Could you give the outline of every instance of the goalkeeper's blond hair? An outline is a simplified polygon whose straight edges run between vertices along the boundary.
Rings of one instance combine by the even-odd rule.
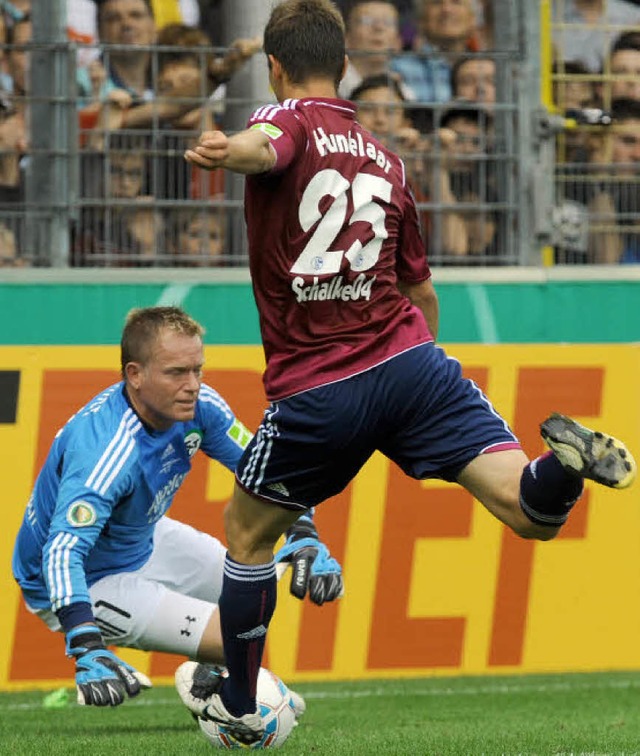
[[[130,311],[127,316],[121,339],[121,372],[124,378],[126,365],[131,362],[135,362],[145,365],[149,359],[154,345],[161,331],[168,330],[191,337],[196,336],[203,337],[205,330],[200,324],[180,308],[173,306],[153,306],[155,307],[137,308]]]

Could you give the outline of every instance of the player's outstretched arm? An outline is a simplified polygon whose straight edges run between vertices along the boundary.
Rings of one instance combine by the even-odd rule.
[[[134,697],[144,688],[149,688],[153,685],[147,677],[114,655],[104,644],[99,628],[92,624],[80,624],[66,633],[66,655],[75,659],[76,668],[75,675],[77,691],[77,702],[82,705],[109,706],[118,706],[128,697]]]
[[[318,605],[342,597],[344,590],[341,565],[330,554],[328,548],[319,540],[318,533],[311,516],[306,514],[300,517],[292,527],[287,530],[285,544],[275,555],[276,565],[279,572],[283,572],[289,564],[292,568],[290,591],[296,598],[302,599],[308,594],[310,599]]]
[[[266,172],[276,163],[276,156],[268,138],[262,131],[255,129],[248,129],[229,137],[221,131],[211,131],[203,132],[194,148],[185,151],[185,158],[188,162],[208,170],[223,168],[242,174],[254,174]]]

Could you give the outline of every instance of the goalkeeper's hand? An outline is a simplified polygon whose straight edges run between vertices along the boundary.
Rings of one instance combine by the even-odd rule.
[[[301,600],[308,594],[311,600],[318,605],[340,598],[344,593],[342,570],[338,562],[330,556],[328,548],[319,540],[317,531],[311,518],[303,514],[294,525],[287,530],[285,544],[275,555],[276,566],[280,577],[290,563],[292,570],[290,593]]]
[[[77,703],[83,705],[108,706],[116,706],[122,703],[127,696],[134,697],[144,688],[149,688],[152,684],[146,676],[121,660],[105,647],[100,631],[96,625],[84,624],[74,628],[66,634],[66,650],[67,656],[74,658],[76,663],[75,677],[77,690]]]

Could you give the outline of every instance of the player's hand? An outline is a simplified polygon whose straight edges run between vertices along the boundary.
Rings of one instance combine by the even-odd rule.
[[[66,654],[76,660],[76,672],[77,702],[82,705],[115,706],[122,704],[126,697],[134,697],[144,688],[149,688],[152,684],[146,676],[121,660],[105,647],[98,626],[87,624],[74,627],[66,636]]]
[[[290,563],[292,570],[290,593],[301,600],[308,594],[310,599],[318,605],[340,598],[344,593],[342,570],[338,562],[330,556],[328,548],[319,540],[317,531],[311,518],[305,514],[287,531],[285,545],[274,555],[280,575]]]
[[[184,155],[186,160],[191,163],[206,169],[211,170],[222,166],[229,153],[229,141],[227,135],[220,131],[213,130],[204,132],[201,135],[196,146],[192,149],[186,150]]]

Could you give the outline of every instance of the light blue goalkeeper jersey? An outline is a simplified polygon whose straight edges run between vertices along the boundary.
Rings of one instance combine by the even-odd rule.
[[[51,608],[54,612],[73,603],[90,602],[88,587],[105,575],[138,569],[150,558],[155,524],[166,512],[191,466],[191,460],[198,448],[233,471],[251,435],[216,391],[207,385],[201,386],[193,421],[176,423],[168,431],[154,431],[144,425],[127,400],[122,382],[103,391],[72,417],[58,433],[37,479],[16,541],[13,558],[13,572],[31,608]]]

